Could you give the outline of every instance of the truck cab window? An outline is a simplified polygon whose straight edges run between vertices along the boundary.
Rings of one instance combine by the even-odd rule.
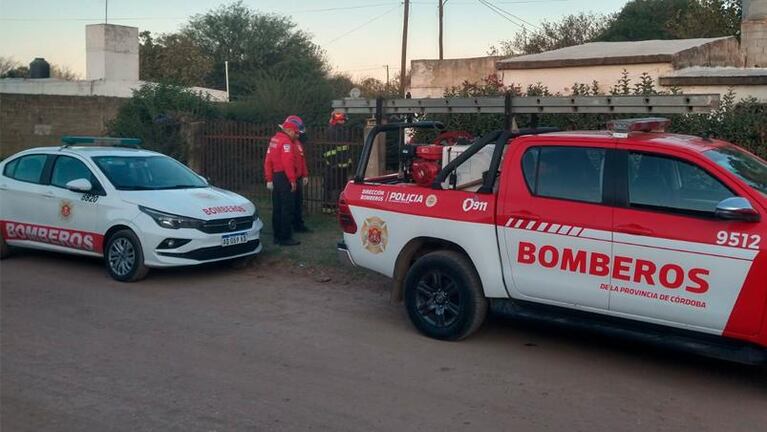
[[[601,203],[603,199],[602,190],[602,183],[606,153],[604,149],[574,147],[546,147],[530,148],[523,157],[522,161],[524,177],[532,194],[537,196],[594,203]]]
[[[719,202],[734,195],[728,188],[701,168],[686,162],[677,159],[639,153],[631,153],[629,157],[629,202],[632,207],[656,209],[674,212],[685,212],[713,214]]]

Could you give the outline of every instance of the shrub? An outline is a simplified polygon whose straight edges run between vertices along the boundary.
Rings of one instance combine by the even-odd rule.
[[[217,116],[216,108],[208,97],[189,89],[169,84],[148,83],[133,92],[132,97],[121,107],[116,117],[108,125],[108,130],[111,136],[142,138],[143,147],[166,154],[186,162],[189,143],[183,138],[182,125],[192,121]]]

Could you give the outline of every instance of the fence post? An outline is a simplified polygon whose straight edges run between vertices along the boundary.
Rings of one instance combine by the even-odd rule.
[[[365,174],[365,177],[375,177],[383,175],[385,173],[386,161],[386,134],[382,133],[375,138]],[[377,124],[376,120],[371,118],[372,119],[368,119],[364,131],[364,136],[366,141],[368,135]]]
[[[203,139],[201,131],[204,123],[202,122],[182,122],[181,124],[180,133],[187,146],[187,164],[194,172],[201,173],[203,168],[202,163]]]

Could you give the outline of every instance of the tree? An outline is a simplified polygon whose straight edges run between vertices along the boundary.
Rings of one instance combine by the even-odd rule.
[[[592,41],[606,30],[613,22],[614,16],[583,12],[566,16],[558,21],[543,21],[537,30],[529,30],[525,27],[515,35],[513,39],[499,42],[499,46],[490,46],[489,55],[512,56],[538,53],[571,46],[583,44]]]
[[[212,59],[204,54],[191,38],[182,34],[163,34],[154,39],[150,31],[145,31],[140,34],[139,56],[140,60],[140,79],[147,81],[172,83],[185,86],[204,86],[209,75],[212,71]]]
[[[693,38],[739,35],[742,0],[632,0],[624,6],[610,26],[598,39],[604,41],[635,41],[639,40]]]
[[[742,12],[742,0],[699,0],[692,2],[691,6],[685,13],[681,13],[673,20],[669,22],[669,31],[676,38],[689,38],[714,37],[740,35]]]
[[[21,64],[21,63],[10,57],[0,57],[0,78],[29,78],[29,67]],[[50,65],[50,71],[51,77],[64,80],[76,80],[80,78],[79,74],[76,73],[66,66]]]
[[[275,15],[261,14],[251,10],[239,1],[193,17],[180,33],[190,39],[212,63],[212,70],[207,76],[205,85],[216,88],[225,88],[224,62],[229,60],[230,70],[230,87],[234,96],[247,95],[247,88],[252,88],[250,77],[257,72],[265,73],[280,80],[293,79],[303,81],[325,79],[329,69],[321,49],[311,41],[310,35],[296,28],[295,24],[287,17]]]
[[[72,70],[67,66],[51,65],[50,69],[51,77],[54,78],[63,80],[72,81],[80,79],[80,75]]]
[[[4,57],[0,56],[0,78],[4,78],[9,72],[19,67],[20,65],[16,60],[11,57]]]
[[[139,89],[134,91],[132,97],[120,107],[117,115],[108,125],[108,129],[111,136],[124,137],[136,137],[142,139],[144,147],[169,155],[182,161],[186,160],[189,143],[185,141],[181,128],[183,122],[196,119],[213,117],[217,115],[216,109],[209,98],[193,91],[176,85],[147,83]]]

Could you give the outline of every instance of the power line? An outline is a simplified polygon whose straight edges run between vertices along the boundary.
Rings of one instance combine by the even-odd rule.
[[[322,46],[328,46],[345,37],[352,33],[353,33],[368,25],[389,14],[400,7],[400,4],[398,4],[394,7],[381,14],[374,17],[360,25],[342,34],[331,40]]]
[[[479,0],[484,4],[489,7],[501,14],[506,15],[506,16],[522,22],[533,28],[538,28],[537,26],[524,19],[505,10],[501,8],[487,0]]]
[[[380,3],[369,5],[342,7],[300,10],[292,11],[291,14],[308,13],[314,13],[340,11],[344,11],[361,9],[378,8],[392,5],[392,1],[385,3]],[[0,21],[88,21],[103,21],[105,18],[81,18],[77,17],[67,18],[56,17],[46,18],[34,17],[36,18],[12,17],[10,18],[0,18]],[[184,20],[190,17],[109,17],[109,21],[155,20]]]
[[[517,22],[502,13],[494,8],[493,5],[489,4],[487,1],[483,0],[478,0],[481,4],[485,6],[495,13],[511,23],[521,28],[524,28],[524,24],[517,23]]]

